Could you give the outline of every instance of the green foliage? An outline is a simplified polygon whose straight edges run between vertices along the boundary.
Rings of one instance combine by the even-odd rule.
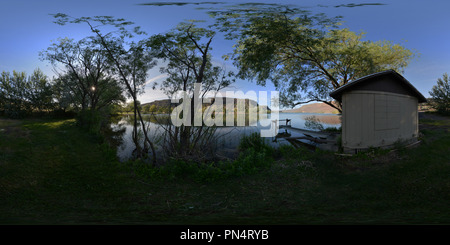
[[[211,50],[215,32],[209,29],[198,27],[194,22],[182,23],[168,33],[155,35],[148,39],[147,44],[158,58],[165,61],[165,65],[160,68],[161,73],[167,74],[167,78],[160,84],[153,83],[153,89],[159,88],[169,97],[174,99],[176,98],[180,99],[180,95],[179,91],[183,91],[183,96],[190,99],[203,99],[206,93],[211,92],[216,92],[226,87],[233,81],[231,72],[226,72],[224,68],[214,65],[212,61]],[[211,127],[192,127],[189,125],[184,124],[179,127],[166,127],[165,130],[170,137],[167,137],[168,141],[164,148],[164,153],[171,157],[190,159],[194,156],[200,159],[205,156],[209,157],[213,149],[211,146],[215,138],[214,132],[215,128]],[[201,106],[192,109],[190,113],[194,113],[194,110],[201,110]],[[159,108],[160,112],[164,111],[168,112],[166,108]],[[194,115],[191,118],[191,126],[194,122]]]
[[[321,131],[330,132],[341,132],[342,128],[340,126],[339,128],[335,127],[328,127],[326,128],[325,128]]]
[[[253,149],[257,151],[270,151],[273,149],[266,142],[266,138],[260,136],[260,134],[255,132],[247,136],[248,135],[243,136],[240,140],[240,142],[238,148],[241,152],[243,152],[248,149]]]
[[[151,112],[150,110],[150,106],[148,103],[147,105],[141,106],[141,112],[145,114],[149,114]],[[155,111],[154,109],[153,111]]]
[[[30,77],[29,76],[27,89],[28,89],[27,97],[33,108],[35,110],[39,112],[46,110],[49,110],[53,108],[53,102],[52,104],[53,96],[52,85],[47,77],[40,69],[36,69]]]
[[[62,109],[71,106],[83,110],[88,108],[95,109],[101,109],[110,105],[119,103],[125,100],[120,84],[115,78],[115,73],[112,68],[112,64],[105,49],[100,44],[99,38],[89,37],[76,41],[68,38],[60,39],[56,42],[51,44],[46,50],[40,53],[41,59],[49,61],[54,66],[62,65],[64,69],[56,80],[54,92],[56,100]]]
[[[100,133],[100,129],[103,123],[105,123],[105,115],[101,111],[93,110],[85,110],[79,112],[76,117],[77,126],[89,131],[90,132],[95,134],[99,134]]]
[[[255,148],[249,148],[242,152],[239,157],[232,166],[232,171],[239,175],[251,174],[255,173],[259,170],[269,167],[273,161],[272,157],[273,149],[267,146],[261,149]]]
[[[359,160],[361,160],[361,164],[364,161],[370,160],[376,157],[377,156],[384,155],[390,151],[392,150],[390,149],[385,149],[378,147],[371,147],[367,149],[362,151],[358,151],[353,157]],[[400,149],[400,146],[398,142],[395,147],[395,148]]]
[[[311,159],[311,157],[313,153],[307,149],[302,147],[300,148],[296,148],[291,145],[281,145],[277,150],[283,158],[288,159],[307,160]]]
[[[233,72],[226,72],[224,68],[213,65],[210,52],[215,34],[214,30],[198,27],[193,23],[180,23],[177,27],[165,34],[161,34],[155,35],[149,38],[147,43],[153,50],[158,58],[162,59],[168,63],[160,69],[162,73],[169,75],[160,85],[155,83],[153,88],[160,87],[168,96],[172,96],[178,91],[186,91],[193,93],[194,83],[201,83],[205,92],[212,91],[217,91],[228,86],[232,83]]]
[[[439,78],[436,85],[433,86],[431,91],[429,92],[432,97],[433,102],[432,103],[432,107],[439,113],[446,115],[450,115],[450,79],[449,74],[445,73],[442,78]]]
[[[83,17],[75,18],[63,13],[57,13],[52,16],[57,20],[54,22],[60,25],[73,24],[86,24],[95,35],[84,39],[74,45],[67,41],[62,42],[60,46],[51,47],[44,55],[48,60],[62,63],[72,71],[81,85],[85,80],[92,83],[91,79],[83,79],[77,72],[79,66],[72,65],[77,64],[83,66],[86,62],[78,62],[80,56],[72,54],[77,54],[78,49],[71,49],[79,44],[83,45],[90,42],[94,48],[93,53],[98,54],[97,58],[94,58],[96,66],[95,73],[98,74],[103,70],[108,71],[125,89],[127,95],[132,98],[135,104],[139,93],[143,92],[149,69],[156,65],[153,54],[150,50],[145,40],[137,40],[136,36],[145,34],[138,26],[134,26],[131,31],[130,28],[134,23],[121,18],[115,18],[111,16],[105,16]],[[150,147],[153,155],[153,162],[156,163],[156,156],[154,144],[149,138],[146,126],[142,119],[140,109],[137,105],[134,113],[133,136],[132,136],[136,149],[136,156],[145,156]],[[91,108],[95,109],[96,95],[95,85],[88,84],[91,86],[82,86],[85,96],[81,98],[89,97],[91,104]],[[91,57],[89,47],[82,47],[81,61],[84,61],[84,57]],[[142,148],[138,133],[138,124],[142,131],[144,140]],[[67,55],[60,56],[61,51],[64,53],[66,42],[71,52]],[[86,56],[84,51],[88,51]]]
[[[0,177],[0,211],[3,224],[39,224],[46,223],[69,224],[115,224],[123,222],[141,224],[194,224],[217,223],[250,224],[394,224],[448,224],[450,220],[449,203],[450,170],[448,148],[450,144],[449,119],[435,120],[428,119],[422,123],[431,126],[424,136],[426,143],[397,155],[376,154],[362,158],[337,156],[331,153],[314,152],[285,145],[279,148],[284,158],[271,163],[271,168],[261,169],[250,175],[230,175],[226,180],[216,166],[229,166],[228,162],[216,163],[209,167],[204,165],[202,174],[198,173],[198,180],[193,178],[199,166],[180,161],[171,181],[166,173],[158,175],[160,169],[147,164],[134,162],[129,165],[112,160],[113,153],[105,144],[101,145],[91,140],[91,135],[74,127],[73,120],[58,121],[50,120],[0,120]]]
[[[191,179],[196,182],[204,183],[211,182],[226,178],[220,167],[217,167],[223,163],[215,164],[214,163],[208,164],[200,164],[193,162],[189,162],[181,159],[178,159],[167,162],[165,165],[156,167],[143,163],[139,161],[135,161],[131,163],[136,172],[140,175],[145,178],[163,181],[164,180],[172,180],[187,179],[185,178]]]
[[[148,110],[149,113],[156,113],[158,108],[157,107],[156,105],[153,105],[149,107]]]
[[[121,112],[128,113],[134,113],[134,102],[132,101],[125,104],[119,109]],[[138,99],[136,102],[138,109],[139,107],[144,114],[146,112],[145,107],[143,107],[142,108],[141,103]]]
[[[157,179],[163,180],[168,179],[173,180],[183,178],[188,178],[200,183],[210,183],[215,181],[224,180],[229,178],[255,174],[271,166],[273,159],[274,149],[267,145],[258,134],[252,134],[241,141],[240,147],[241,151],[238,158],[234,160],[204,163],[182,160],[184,159],[172,159],[162,166],[156,167],[137,161],[131,162],[132,166],[139,174],[146,178]]]
[[[15,71],[11,74],[8,72],[3,71],[0,77],[0,113],[11,118],[20,118],[35,112],[39,113],[53,109],[52,96],[52,86],[49,80],[40,69],[36,69],[31,76],[27,77],[26,72],[17,72]]]
[[[265,85],[267,80],[271,80],[280,93],[280,101],[283,105],[292,107],[298,104],[313,101],[323,102],[341,111],[340,106],[333,104],[329,93],[353,80],[372,73],[389,69],[400,71],[406,67],[413,55],[411,51],[398,44],[385,41],[373,42],[364,40],[364,33],[355,33],[347,29],[337,29],[339,18],[328,18],[322,15],[313,15],[301,10],[278,6],[273,8],[226,11],[214,13],[219,30],[224,31],[230,38],[238,41],[231,57],[239,70],[238,76],[243,79],[254,79],[258,84]]]

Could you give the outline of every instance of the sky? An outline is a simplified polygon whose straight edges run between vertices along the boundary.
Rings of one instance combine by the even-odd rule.
[[[30,74],[38,67],[50,77],[54,76],[52,67],[48,62],[39,60],[39,52],[44,50],[59,38],[69,37],[78,40],[91,34],[87,26],[78,24],[62,26],[53,23],[53,17],[49,14],[64,13],[74,17],[107,15],[125,19],[134,22],[150,35],[167,32],[181,22],[190,19],[199,19],[213,23],[204,10],[199,10],[198,7],[218,7],[247,2],[290,4],[301,7],[314,13],[325,13],[330,17],[343,15],[343,27],[355,32],[365,31],[365,40],[377,41],[385,40],[400,44],[409,49],[414,50],[417,54],[402,74],[410,82],[426,97],[430,97],[429,92],[438,79],[446,72],[450,73],[450,1],[444,0],[371,0],[367,1],[353,0],[306,0],[302,1],[286,0],[270,1],[272,0],[218,1],[225,4],[193,4],[162,6],[150,6],[141,4],[156,2],[172,2],[197,3],[202,1],[185,0],[169,1],[134,0],[0,0],[0,71],[23,71]],[[138,98],[144,103],[167,98],[162,92],[151,88],[153,82],[159,82],[166,78],[164,74],[159,73],[159,69],[155,68],[150,71],[145,93]],[[219,35],[212,41],[214,62],[225,65],[228,71],[234,69],[231,64],[221,60],[221,56],[231,52],[233,42],[223,40]],[[254,82],[238,80],[233,86],[234,90],[272,91],[276,89],[269,82],[266,87],[257,86]]]

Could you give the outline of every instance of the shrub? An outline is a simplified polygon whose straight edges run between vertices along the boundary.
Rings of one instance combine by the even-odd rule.
[[[100,111],[94,110],[86,110],[79,112],[76,117],[77,126],[87,130],[92,133],[99,133],[101,128],[102,124],[106,122],[106,118],[104,114]]]
[[[432,107],[434,107],[438,113],[448,115],[450,115],[450,79],[449,74],[445,73],[442,78],[439,78],[436,85],[433,86],[431,91],[429,92],[433,99]]]
[[[342,129],[340,126],[339,128],[335,127],[328,127],[324,129],[321,131],[330,132],[334,132],[338,133],[342,131]]]
[[[235,161],[233,165],[235,174],[238,175],[252,174],[256,172],[260,169],[268,168],[272,162],[273,162],[269,148],[265,148],[257,150],[258,149],[250,148],[245,151],[241,153],[239,158]]]
[[[239,148],[241,152],[238,158],[232,161],[226,161],[203,163],[178,159],[170,159],[165,165],[156,167],[137,161],[133,162],[135,171],[141,175],[147,178],[163,180],[168,179],[172,180],[180,178],[189,178],[196,182],[204,183],[208,183],[232,177],[254,174],[263,169],[270,167],[273,162],[272,155],[274,151],[258,134],[253,134],[242,139]]]
[[[309,150],[303,147],[297,148],[296,148],[291,145],[283,145],[279,147],[278,150],[279,151],[281,156],[285,159],[289,159],[304,160],[310,159],[312,154]]]
[[[253,149],[257,151],[264,151],[269,154],[271,154],[273,149],[266,143],[266,139],[265,138],[260,136],[260,134],[255,132],[249,135],[244,135],[241,139],[238,148],[240,152],[244,151],[248,149]]]

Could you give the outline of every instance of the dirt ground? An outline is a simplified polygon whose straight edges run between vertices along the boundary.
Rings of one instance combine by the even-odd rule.
[[[419,113],[419,118],[422,119],[440,120],[445,120],[450,121],[450,117],[448,117],[432,113],[420,112]]]
[[[437,114],[431,113],[419,112],[419,131],[426,129],[431,129],[429,130],[437,129],[446,130],[450,132],[450,117],[446,116],[442,116]],[[427,120],[442,121],[442,123],[421,123],[421,120]]]

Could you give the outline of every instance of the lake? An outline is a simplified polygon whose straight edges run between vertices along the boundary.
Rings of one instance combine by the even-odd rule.
[[[254,122],[247,126],[235,127],[237,126],[230,126],[218,127],[215,133],[216,139],[217,154],[232,158],[237,154],[237,148],[241,138],[245,135],[249,135],[255,132],[260,132],[260,130],[270,128],[261,126],[262,125],[270,125],[271,118],[267,119],[264,119]],[[314,130],[306,127],[305,123],[307,118],[313,116],[320,121],[320,123],[324,128],[333,127],[339,128],[341,126],[340,115],[332,114],[297,113],[296,113],[279,113],[279,120],[291,119],[291,126],[295,128]],[[134,149],[134,144],[132,140],[132,121],[133,123],[132,116],[128,115],[115,119],[111,125],[112,129],[117,131],[120,130],[124,131],[121,137],[121,143],[118,147],[117,152],[118,156],[121,161],[125,161],[130,158]],[[144,115],[144,120],[148,123],[150,140],[151,138],[158,144],[161,140],[162,135],[164,131],[161,125],[156,122],[155,119],[151,120],[149,115]],[[276,147],[282,144],[290,144],[286,140],[280,139],[274,140],[274,138],[266,138],[266,142],[271,145]],[[280,129],[280,131],[287,132],[294,136],[302,136],[297,132],[291,131],[288,129]],[[169,115],[161,115],[161,114],[154,117],[166,117]],[[280,124],[284,124],[286,123],[280,120]]]

